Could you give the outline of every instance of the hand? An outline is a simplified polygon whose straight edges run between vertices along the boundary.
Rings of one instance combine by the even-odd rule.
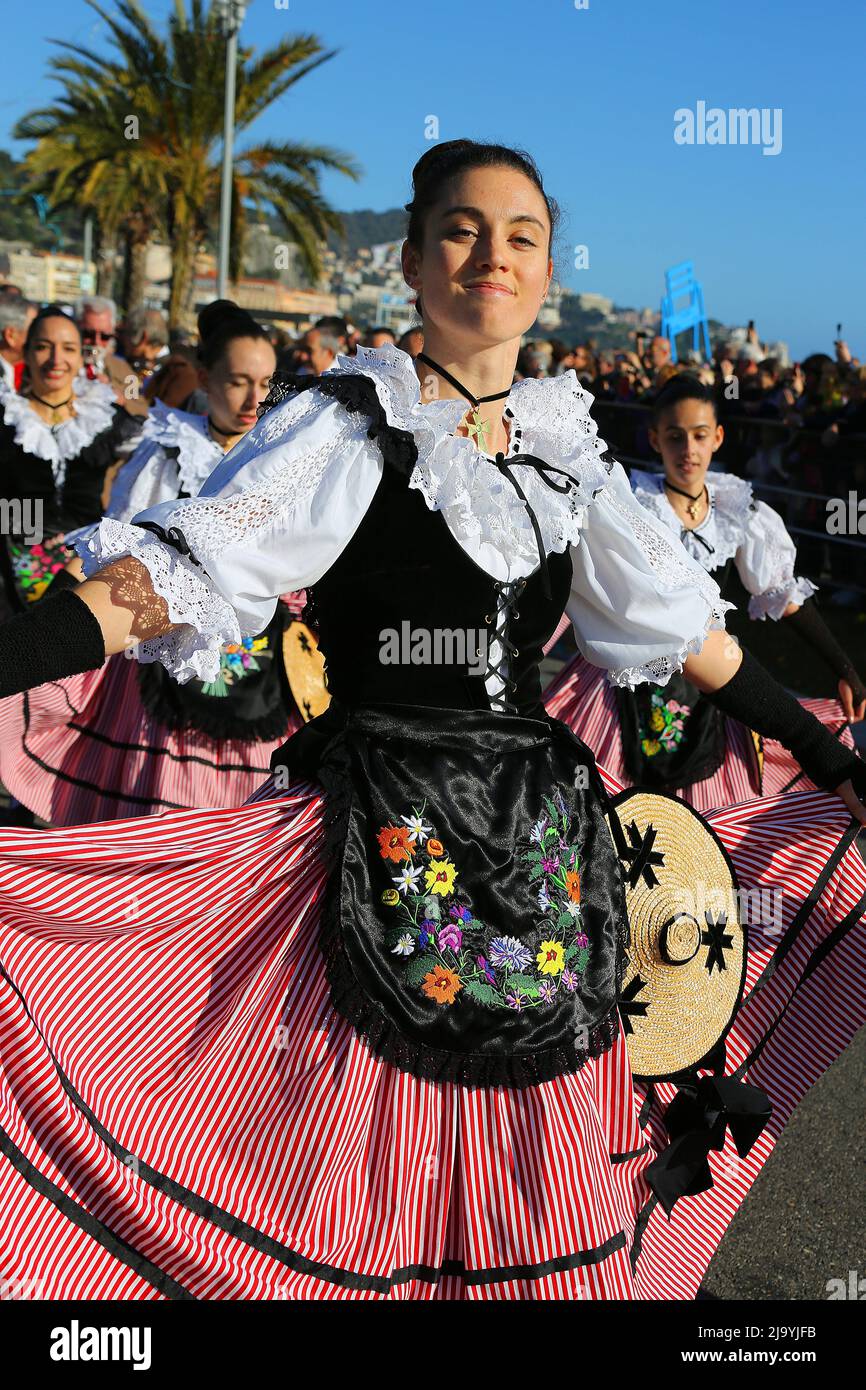
[[[835,792],[845,803],[851,812],[852,816],[862,824],[866,826],[866,809],[855,791],[852,781],[849,779],[836,788]]]
[[[836,352],[836,360],[841,365],[849,365],[853,356],[847,343],[843,340],[837,340],[835,344]]]
[[[848,682],[843,679],[838,682],[839,699],[844,711],[846,718],[849,722],[860,722],[866,713],[866,700],[862,700],[855,706],[853,690]]]

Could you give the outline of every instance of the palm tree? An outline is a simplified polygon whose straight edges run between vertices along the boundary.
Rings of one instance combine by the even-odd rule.
[[[165,229],[163,212],[168,192],[165,176],[147,141],[131,141],[125,138],[130,102],[125,88],[126,72],[117,65],[89,63],[76,54],[53,58],[52,66],[64,75],[65,92],[56,106],[25,115],[16,128],[21,137],[37,141],[23,163],[29,177],[24,196],[37,192],[48,194],[52,208],[75,208],[96,214],[103,251],[121,238],[126,244],[126,281],[123,299],[129,308],[141,302],[144,289],[144,262],[149,241]]]
[[[16,125],[15,137],[37,141],[25,160],[33,180],[29,188],[47,193],[54,207],[73,203],[94,209],[104,234],[120,233],[130,247],[129,268],[155,231],[163,232],[172,248],[172,277],[169,313],[172,325],[188,320],[195,256],[216,225],[221,170],[218,156],[222,138],[225,44],[216,7],[197,0],[176,0],[165,39],[159,34],[137,0],[116,0],[116,14],[108,14],[96,0],[87,0],[108,27],[114,53],[110,61],[77,44],[58,44],[65,52],[50,61],[65,89],[55,105],[28,114]],[[360,170],[350,155],[326,146],[268,141],[237,151],[233,172],[231,272],[235,278],[240,271],[250,209],[271,214],[288,241],[297,247],[301,264],[312,283],[321,273],[321,246],[330,231],[342,231],[342,220],[320,194],[320,174],[328,169],[356,179]],[[256,58],[252,49],[238,49],[236,127],[242,132],[301,79],[334,56],[314,35],[288,36]]]

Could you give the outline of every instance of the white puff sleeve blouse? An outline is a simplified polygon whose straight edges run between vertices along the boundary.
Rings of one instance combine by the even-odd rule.
[[[125,522],[109,518],[81,532],[76,542],[87,576],[121,555],[134,555],[148,568],[153,589],[165,599],[175,629],[135,648],[139,661],[160,660],[178,680],[215,678],[221,645],[266,628],[280,594],[316,583],[336,560],[368,510],[383,472],[383,458],[365,420],[313,387],[272,408],[214,470],[197,497],[159,503]],[[676,538],[635,503],[620,465],[609,462],[589,411],[591,400],[571,370],[558,378],[517,382],[507,401],[513,469],[535,513],[547,554],[571,549],[574,577],[568,609],[581,649],[620,683],[667,679],[690,650],[699,650],[709,628],[723,626],[724,603],[712,578],[688,556]],[[422,402],[411,357],[388,346],[338,360],[334,370],[370,376],[389,424],[413,434],[419,453],[408,482],[438,512],[466,553],[495,579],[505,582],[530,575],[538,565],[537,541],[524,504],[497,464],[455,431],[468,407],[463,401]],[[526,453],[564,470],[575,482],[567,494],[546,485],[535,470],[519,460]],[[180,532],[189,553],[183,553],[143,526],[148,522]]]
[[[382,460],[366,436],[366,429],[334,401],[309,391],[274,407],[217,466],[196,497],[165,501],[143,510],[128,523],[109,517],[77,534],[74,541],[87,578],[107,563],[130,554],[147,568],[153,588],[166,602],[174,630],[138,644],[135,655],[141,662],[160,660],[178,681],[216,679],[220,647],[264,630],[273,616],[279,595],[305,587],[326,572],[363,518],[381,476]],[[153,521],[165,532],[180,529],[190,554],[184,554],[142,526]]]
[[[699,652],[708,631],[724,627],[724,612],[735,606],[721,599],[717,584],[663,523],[638,504],[622,466],[615,462],[608,483],[595,500],[586,530],[573,550],[573,582],[568,607],[579,649],[589,662],[607,669],[611,683],[632,688],[645,680],[663,684],[681,667],[689,652]]]
[[[809,579],[795,576],[796,546],[778,513],[762,501],[755,501],[746,517],[742,542],[735,553],[734,562],[744,586],[751,596],[748,611],[751,619],[781,619],[789,603],[799,606],[818,589]]]

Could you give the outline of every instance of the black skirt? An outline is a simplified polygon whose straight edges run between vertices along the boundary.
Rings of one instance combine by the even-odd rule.
[[[238,739],[267,741],[280,737],[285,731],[294,707],[283,660],[283,634],[293,618],[284,604],[279,603],[272,621],[264,632],[236,647],[222,649],[220,673],[214,682],[206,683],[196,679],[180,685],[159,662],[140,663],[137,674],[141,700],[148,713],[173,730],[193,729],[214,739]]]
[[[606,818],[606,794],[590,751],[559,721],[486,711],[385,705],[346,709],[337,704],[299,731],[272,761],[322,782],[329,794],[332,859],[323,914],[322,943],[333,1004],[377,1054],[415,1076],[476,1086],[529,1086],[575,1070],[610,1047],[619,1032],[617,1001],[624,971],[628,929],[620,866]]]

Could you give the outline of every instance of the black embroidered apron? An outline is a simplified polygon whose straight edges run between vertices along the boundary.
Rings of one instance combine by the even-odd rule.
[[[618,1032],[617,999],[622,980],[628,931],[618,860],[605,817],[604,794],[590,752],[559,721],[494,711],[394,705],[343,707],[338,703],[298,733],[273,760],[287,762],[294,774],[317,778],[328,790],[332,860],[323,914],[322,943],[333,1003],[379,1055],[420,1077],[477,1086],[527,1086],[572,1070],[611,1046]]]
[[[194,679],[182,685],[173,679],[160,663],[139,663],[137,674],[141,700],[149,713],[171,729],[194,729],[214,739],[236,739],[268,741],[284,734],[294,705],[284,666],[282,644],[284,631],[293,618],[285,605],[280,603],[271,622],[262,634],[220,651],[220,671],[212,683]]]

